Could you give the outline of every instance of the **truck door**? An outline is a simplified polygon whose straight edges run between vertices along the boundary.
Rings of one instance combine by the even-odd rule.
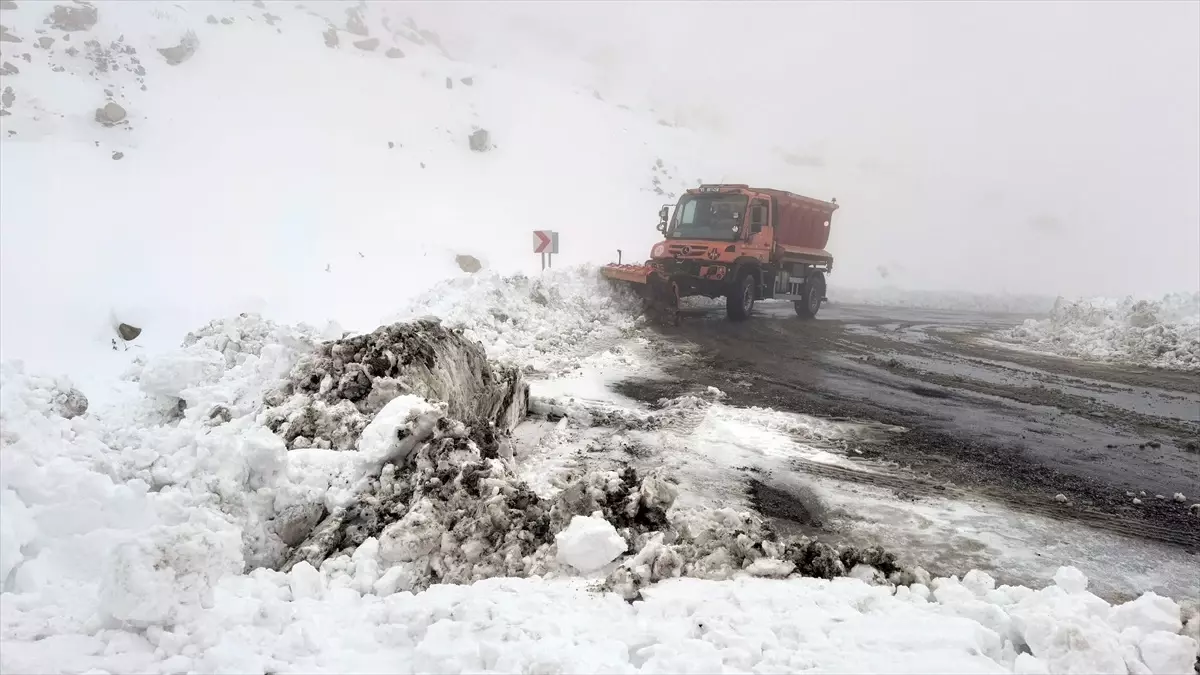
[[[769,260],[773,238],[774,215],[771,210],[769,199],[756,198],[751,201],[749,208],[749,219],[750,235],[745,246],[745,253],[765,262]]]

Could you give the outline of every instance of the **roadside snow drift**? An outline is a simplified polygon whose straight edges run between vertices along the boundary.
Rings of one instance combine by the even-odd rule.
[[[1048,320],[1026,320],[1023,324],[1001,334],[1001,338],[1033,349],[1074,357],[1103,361],[1124,362],[1179,371],[1200,371],[1200,293],[1169,294],[1159,300],[1109,299],[1082,300],[1073,302],[1058,298]]]
[[[640,300],[627,290],[604,280],[595,267],[578,266],[560,270],[549,270],[540,276],[501,275],[492,271],[441,282],[414,298],[407,307],[390,317],[390,321],[410,320],[426,316],[436,316],[449,326],[463,329],[465,336],[482,342],[490,357],[503,363],[518,364],[528,372],[558,372],[575,366],[580,358],[597,352],[630,335],[639,325]]]
[[[525,392],[517,371],[487,364],[481,346],[434,322],[389,325],[369,334],[322,341],[312,329],[284,327],[246,316],[212,323],[189,336],[183,349],[135,364],[118,401],[81,412],[67,402],[70,382],[33,376],[12,363],[3,367],[0,557],[4,571],[0,661],[5,671],[298,671],[539,669],[640,671],[781,668],[893,669],[897,662],[923,672],[1126,672],[1165,672],[1195,657],[1196,643],[1182,632],[1179,606],[1153,594],[1114,608],[1085,590],[1083,575],[1068,569],[1046,590],[998,587],[985,575],[931,580],[922,569],[902,570],[885,550],[833,549],[802,537],[777,537],[757,516],[731,509],[674,509],[678,488],[658,472],[587,471],[551,494],[537,495],[522,481],[507,444],[507,428],[523,415]],[[547,634],[549,614],[563,619]]]

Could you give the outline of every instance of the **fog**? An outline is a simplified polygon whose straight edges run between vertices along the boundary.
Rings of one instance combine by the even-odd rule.
[[[949,3],[441,3],[395,7],[435,27],[452,56],[536,72],[597,91],[608,100],[651,106],[674,122],[737,139],[749,153],[786,155],[792,175],[724,176],[729,182],[762,182],[842,203],[830,248],[855,282],[895,283],[920,288],[1111,295],[1196,290],[1200,281],[1200,4],[1179,2]]]

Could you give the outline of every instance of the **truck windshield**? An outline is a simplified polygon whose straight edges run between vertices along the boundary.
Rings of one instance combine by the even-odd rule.
[[[676,210],[671,228],[667,232],[667,238],[680,239],[697,239],[731,241],[736,240],[740,235],[748,198],[741,195],[723,194],[711,194],[709,195],[685,195]]]

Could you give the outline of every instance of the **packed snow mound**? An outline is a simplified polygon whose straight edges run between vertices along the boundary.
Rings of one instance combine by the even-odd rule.
[[[315,670],[382,667],[385,662],[451,670],[516,669],[524,657],[573,669],[598,668],[614,640],[630,645],[610,665],[622,671],[691,668],[702,650],[704,667],[748,669],[757,664],[859,665],[869,669],[895,667],[870,660],[887,651],[877,635],[900,635],[912,625],[928,626],[937,639],[888,641],[915,666],[952,663],[954,672],[1126,672],[1167,672],[1195,657],[1196,643],[1182,632],[1178,605],[1150,594],[1115,609],[1088,592],[1083,575],[1066,569],[1047,590],[998,587],[983,573],[933,581],[922,569],[903,570],[886,550],[831,547],[805,538],[780,538],[759,518],[746,512],[676,507],[677,487],[659,473],[592,471],[577,477],[552,494],[538,496],[521,481],[498,428],[488,403],[477,428],[448,416],[449,401],[427,401],[412,392],[440,369],[425,358],[454,358],[481,366],[473,381],[483,387],[482,347],[431,321],[327,341],[247,315],[205,327],[178,353],[209,364],[204,370],[179,369],[169,361],[139,363],[133,373],[150,382],[172,381],[178,398],[132,386],[127,400],[66,418],[60,406],[70,381],[27,375],[17,363],[0,367],[0,501],[0,572],[4,572],[1,665],[5,671]],[[284,426],[272,434],[272,410],[299,398],[339,406],[365,423],[342,449],[286,446]],[[602,541],[615,566],[590,593],[570,580],[578,570],[559,561],[573,548],[568,533],[577,515],[609,524]],[[825,652],[778,629],[799,605],[840,632],[858,624],[873,637],[870,649],[832,645]],[[546,652],[544,616],[581,617],[569,644],[597,645],[582,658],[578,649]],[[377,408],[376,382],[391,380],[405,384]],[[730,635],[752,636],[755,649],[730,648]],[[490,631],[504,633],[505,646],[471,640]],[[740,613],[768,622],[747,634]],[[704,404],[690,398],[666,407],[685,409]],[[365,396],[359,385],[357,364],[370,381]],[[705,598],[702,621],[694,617],[696,597]],[[482,625],[460,612],[478,606]],[[647,635],[646,622],[671,629]]]
[[[46,613],[61,612],[66,623],[88,621],[93,614],[141,625],[173,622],[210,601],[209,591],[219,578],[255,567],[280,565],[330,508],[349,500],[387,462],[401,460],[412,441],[436,426],[492,445],[524,415],[526,390],[514,369],[492,370],[480,345],[432,322],[387,326],[372,334],[321,343],[314,329],[279,326],[252,314],[212,323],[188,336],[182,349],[133,363],[120,399],[88,411],[69,380],[27,374],[20,362],[1,365],[0,497],[4,506],[0,515],[0,580],[5,591],[40,598]],[[80,604],[80,596],[99,597],[98,608]],[[448,409],[457,411],[467,423],[447,418]],[[359,374],[371,376],[365,388],[360,387]]]
[[[1102,299],[1071,301],[1058,298],[1049,319],[1028,321],[999,335],[1003,339],[1038,350],[1074,357],[1103,361],[1122,362],[1180,371],[1200,371],[1200,293],[1167,294],[1158,300]]]
[[[504,276],[490,272],[450,280],[437,285],[416,298],[407,308],[393,316],[391,320],[408,320],[429,315],[436,315],[449,326],[463,329],[466,336],[484,342],[489,356],[503,363],[520,364],[528,371],[555,371],[573,367],[580,357],[599,351],[631,333],[639,325],[640,301],[632,293],[605,281],[594,266],[578,266],[561,270],[549,270],[540,277]]]
[[[166,630],[100,626],[43,640],[41,635],[7,636],[0,664],[10,672],[349,672],[647,672],[790,672],[801,668],[827,672],[1014,673],[1187,673],[1197,649],[1194,639],[1141,627],[1122,630],[1108,620],[1112,608],[1088,593],[1074,594],[1054,584],[1040,590],[973,585],[951,578],[896,589],[852,580],[793,579],[786,582],[745,576],[725,581],[678,579],[660,583],[632,604],[612,594],[591,592],[586,581],[498,578],[467,585],[436,585],[418,594],[361,592],[347,574],[322,572],[302,563],[287,573],[260,570],[248,576],[222,578],[208,610]]]

